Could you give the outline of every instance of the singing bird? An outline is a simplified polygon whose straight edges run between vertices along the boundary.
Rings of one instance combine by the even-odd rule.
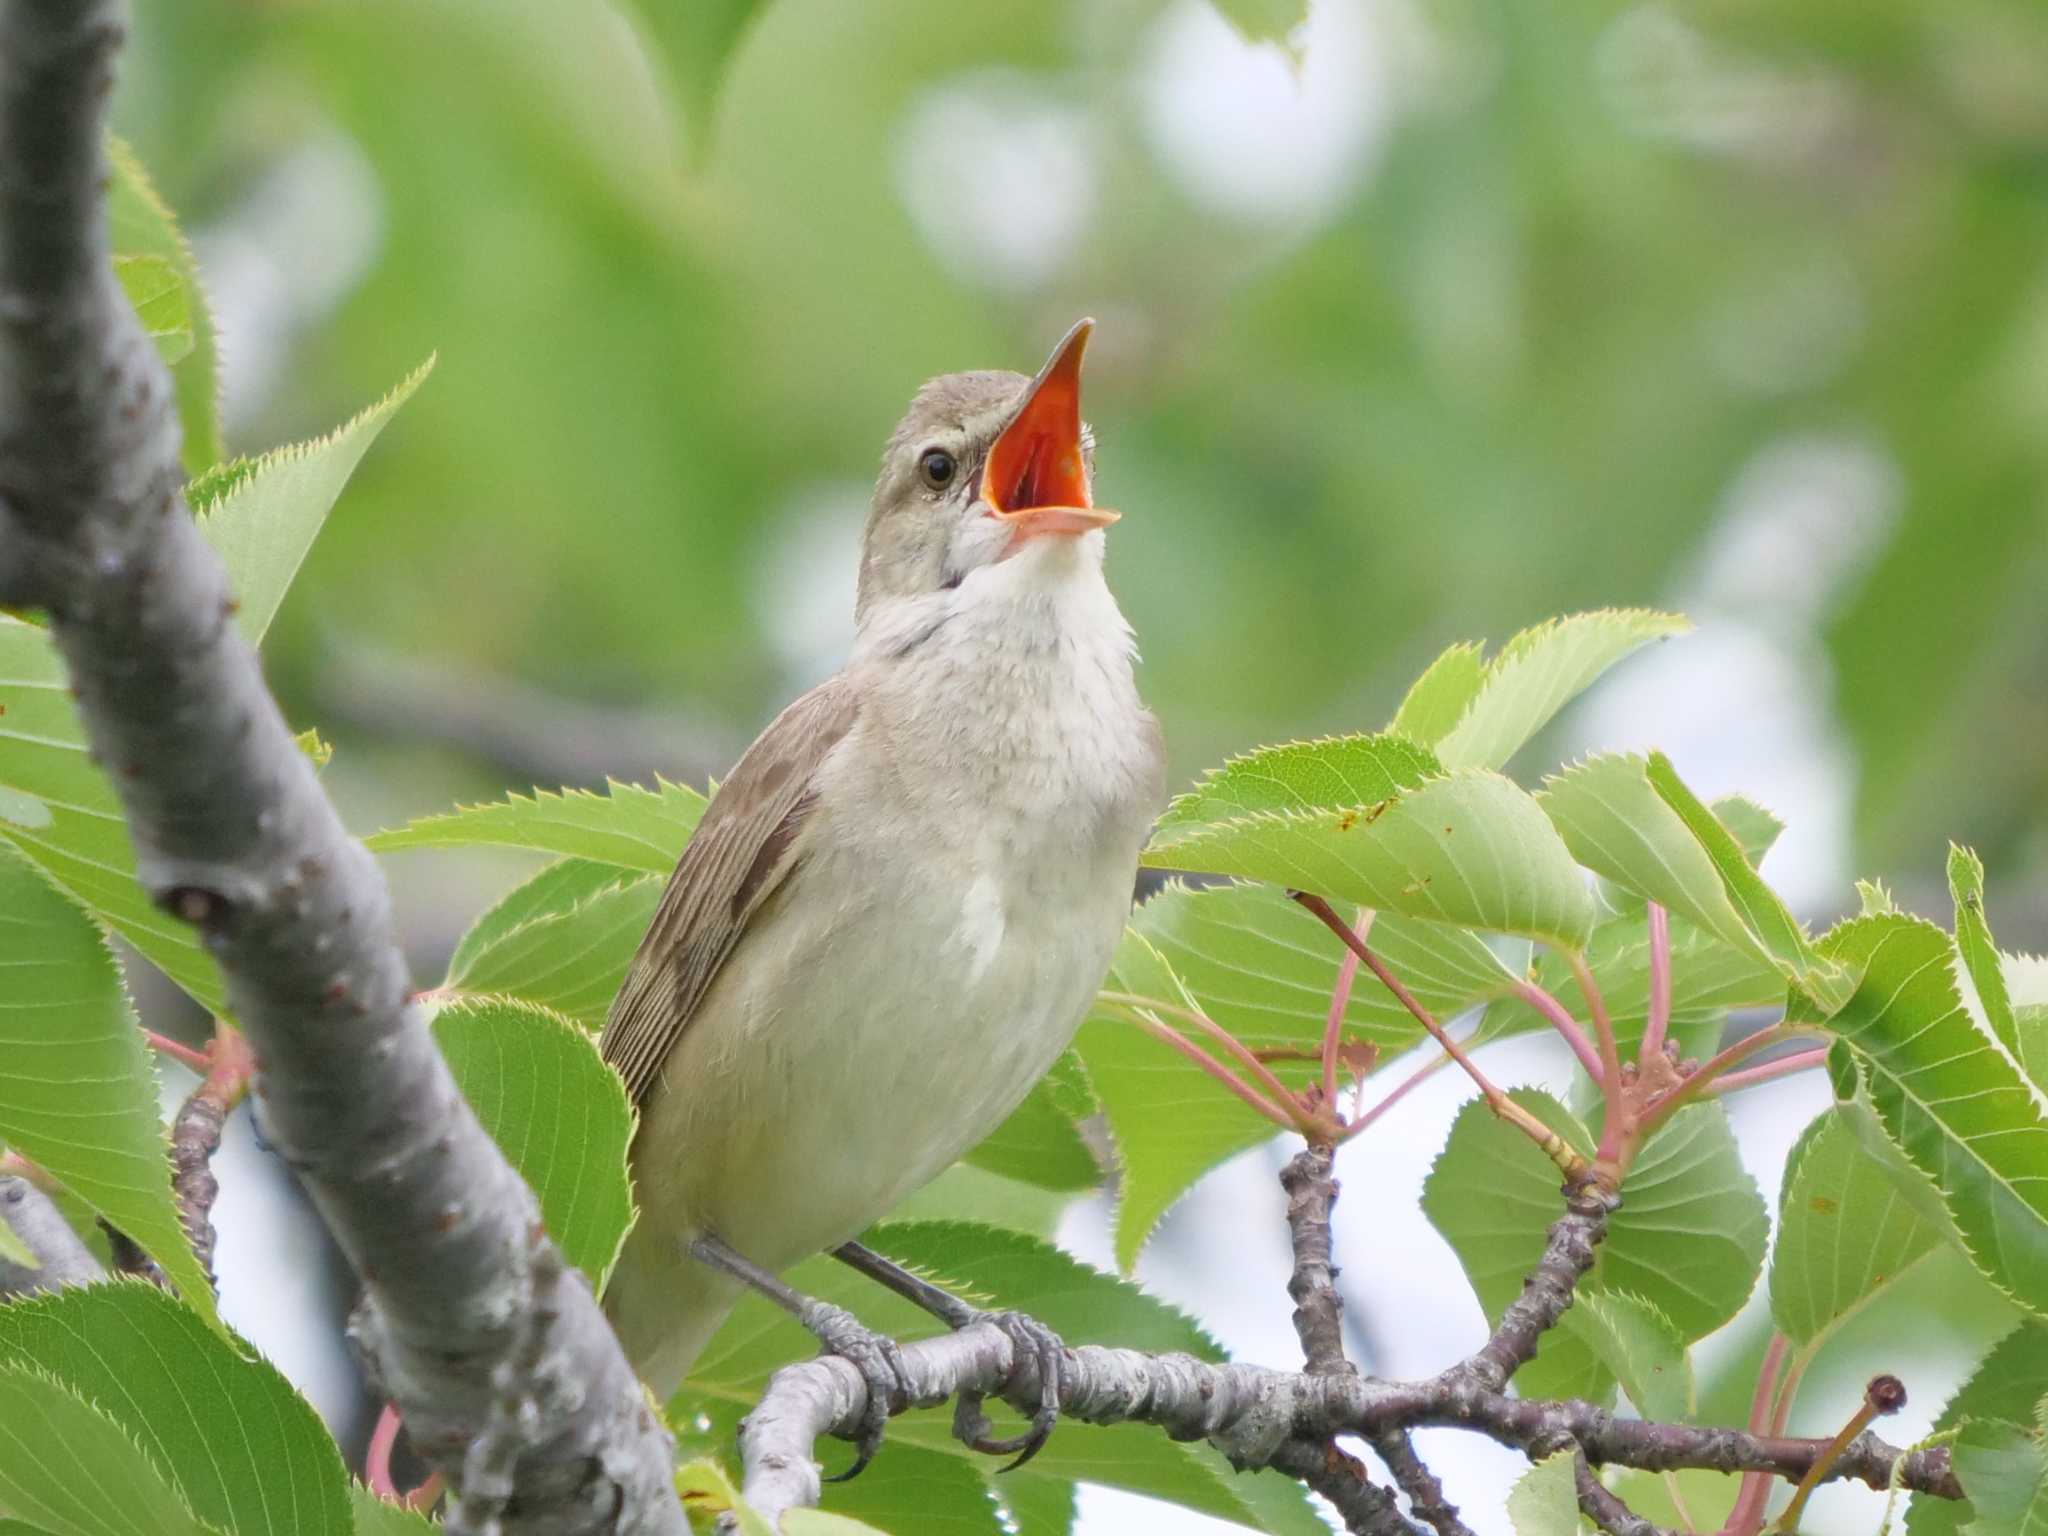
[[[742,1282],[698,1257],[714,1249],[771,1273],[851,1239],[996,1128],[1066,1047],[1103,979],[1129,911],[1138,853],[1163,796],[1161,737],[1134,684],[1134,638],[1104,579],[1105,529],[1119,514],[1093,505],[1091,440],[1080,416],[1080,367],[1093,322],[1081,320],[1034,379],[1001,370],[950,374],[924,384],[887,444],[861,549],[853,652],[844,670],[792,703],[754,742],[715,794],[679,862],[609,1015],[601,1046],[640,1109],[631,1162],[642,1212],[611,1278],[604,1305],[648,1386],[669,1397],[737,1297]]]

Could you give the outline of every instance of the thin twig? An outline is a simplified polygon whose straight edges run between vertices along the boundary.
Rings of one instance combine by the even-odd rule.
[[[1598,1526],[1610,1536],[1676,1536],[1671,1532],[1636,1514],[1616,1495],[1599,1481],[1584,1452],[1575,1448],[1575,1484],[1581,1510]]]
[[[1329,1501],[1344,1521],[1346,1531],[1358,1536],[1426,1536],[1402,1514],[1395,1498],[1372,1481],[1364,1465],[1329,1441],[1289,1440],[1275,1454],[1269,1465],[1294,1477]]]
[[[1828,1474],[1834,1463],[1854,1440],[1879,1416],[1894,1413],[1905,1405],[1906,1393],[1903,1384],[1893,1375],[1879,1375],[1867,1384],[1863,1402],[1844,1427],[1813,1462],[1798,1484],[1791,1500],[1777,1523],[1777,1530],[1784,1536],[1797,1532],[1801,1515],[1813,1490]]]
[[[1392,1475],[1397,1486],[1408,1496],[1413,1513],[1441,1536],[1475,1536],[1461,1518],[1457,1507],[1449,1502],[1441,1482],[1421,1459],[1407,1430],[1396,1430],[1372,1439],[1373,1447]]]
[[[1566,1190],[1566,1212],[1549,1228],[1542,1256],[1525,1281],[1523,1291],[1509,1306],[1484,1345],[1453,1371],[1462,1372],[1494,1392],[1502,1391],[1517,1370],[1535,1356],[1540,1340],[1571,1306],[1577,1283],[1592,1266],[1613,1212],[1619,1208],[1619,1199],[1595,1180],[1586,1179]]]
[[[1668,912],[1662,905],[1653,901],[1646,905],[1649,945],[1649,1002],[1645,1030],[1639,1052],[1639,1060],[1646,1062],[1663,1052],[1671,1014],[1672,996],[1671,948]]]
[[[210,1060],[206,1050],[193,1048],[179,1041],[151,1030],[143,1029],[144,1041],[150,1048],[179,1062],[195,1072],[203,1074],[209,1069]]]
[[[1603,1064],[1599,1053],[1577,1022],[1557,998],[1532,980],[1517,978],[1512,987],[1522,1000],[1545,1017],[1568,1045],[1589,1075],[1597,1083],[1602,1080]]]
[[[1445,1066],[1450,1065],[1453,1058],[1447,1053],[1439,1053],[1420,1066],[1362,1115],[1348,1125],[1345,1132],[1347,1138],[1363,1131],[1394,1106],[1404,1097]]]
[[[210,1215],[219,1190],[210,1162],[220,1146],[225,1119],[247,1094],[254,1069],[254,1056],[244,1036],[224,1020],[219,1020],[208,1056],[206,1075],[182,1105],[171,1128],[172,1181],[184,1230],[211,1284],[219,1285],[214,1270],[216,1238]]]
[[[1260,1057],[1222,1026],[1201,1012],[1133,994],[1118,992],[1102,992],[1100,998],[1129,1010],[1155,1016],[1164,1013],[1191,1023],[1221,1044],[1262,1083],[1267,1093],[1285,1103],[1295,1102],[1295,1094],[1267,1065]],[[1294,1125],[1298,1118],[1290,1115],[1283,1125]]]
[[[1337,1100],[1337,1062],[1341,1041],[1342,1028],[1359,965],[1358,954],[1347,949],[1341,956],[1338,974],[1333,988],[1321,1050],[1323,1099],[1326,1105],[1334,1107]],[[1373,910],[1362,908],[1352,930],[1362,943],[1368,935],[1374,916]]]
[[[1295,890],[1290,896],[1324,922],[1429,1033],[1480,1090],[1492,1112],[1528,1135],[1571,1178],[1582,1174],[1587,1164],[1562,1138],[1493,1084],[1445,1029],[1319,895]]]
[[[1791,1341],[1784,1333],[1774,1331],[1761,1360],[1747,1424],[1751,1433],[1762,1433],[1773,1427],[1773,1404],[1777,1401],[1780,1373]],[[1721,1529],[1720,1536],[1754,1536],[1759,1531],[1772,1484],[1768,1473],[1750,1472],[1743,1476],[1734,1505]]]
[[[1707,1093],[1717,1095],[1824,1065],[1830,1050],[1826,1046],[1793,1053],[1758,1066],[1722,1074],[1707,1085]]]
[[[1574,949],[1564,949],[1563,953],[1585,1000],[1599,1047],[1601,1069],[1597,1079],[1612,1104],[1619,1090],[1621,1079],[1618,1043],[1604,998],[1591,969],[1582,953]]]
[[[1128,1021],[1175,1049],[1264,1117],[1284,1129],[1292,1128],[1296,1122],[1295,1117],[1263,1096],[1189,1039],[1148,1012],[1125,1008],[1121,1010]]]

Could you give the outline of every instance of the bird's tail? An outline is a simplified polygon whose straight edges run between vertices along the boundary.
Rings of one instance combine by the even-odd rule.
[[[648,1386],[663,1403],[675,1394],[696,1359],[719,1328],[741,1291],[736,1281],[680,1254],[673,1238],[657,1239],[645,1219],[628,1237],[606,1286],[603,1307],[629,1358]]]

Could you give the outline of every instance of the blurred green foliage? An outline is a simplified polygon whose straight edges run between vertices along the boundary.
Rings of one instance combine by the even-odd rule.
[[[1578,606],[1687,602],[1709,534],[1760,453],[1817,436],[1875,452],[1893,504],[1840,584],[1787,605],[1800,570],[1757,570],[1759,607],[1815,644],[1856,761],[1858,868],[1928,881],[1950,836],[2012,871],[2048,830],[2048,497],[2048,13],[2030,0],[1716,0],[1716,4],[1523,6],[1504,0],[1322,0],[1291,62],[1306,91],[1338,64],[1353,156],[1309,215],[1226,212],[1176,165],[1156,105],[1178,41],[1216,20],[1190,0],[785,0],[684,10],[680,0],[290,3],[142,0],[120,125],[194,235],[221,305],[231,448],[245,451],[324,427],[438,348],[442,368],[360,474],[283,619],[274,668],[304,698],[336,635],[577,696],[692,712],[744,739],[802,682],[768,638],[809,596],[772,588],[822,488],[858,504],[885,433],[923,376],[970,365],[1028,368],[1076,313],[1104,320],[1089,383],[1104,499],[1128,512],[1112,539],[1114,578],[1146,648],[1146,688],[1168,726],[1177,777],[1250,742],[1374,723],[1437,646]],[[915,146],[934,100],[974,100],[1020,129],[1051,111],[1090,178],[1075,240],[1032,276],[974,275],[939,247],[1009,183]],[[233,253],[277,224],[284,205],[308,228],[270,275],[296,307],[251,314]],[[236,365],[284,344],[274,386],[236,386]],[[997,209],[1027,231],[1065,191]],[[1241,103],[1219,84],[1212,105],[1226,140]]]

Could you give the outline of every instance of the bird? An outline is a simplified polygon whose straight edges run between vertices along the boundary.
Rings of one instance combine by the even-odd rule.
[[[1106,530],[1120,515],[1093,502],[1093,437],[1080,416],[1080,364],[1095,323],[1078,321],[1035,376],[996,370],[945,374],[923,384],[887,442],[860,550],[853,647],[843,670],[788,705],[750,746],[704,808],[610,1009],[600,1044],[639,1112],[630,1160],[640,1210],[604,1293],[606,1315],[650,1391],[666,1402],[749,1281],[777,1295],[772,1277],[802,1258],[838,1249],[994,1131],[1068,1046],[1104,978],[1129,915],[1139,852],[1164,798],[1162,733],[1136,688],[1134,636],[1104,578]],[[873,1374],[859,1470],[887,1417]],[[861,1362],[846,1336],[820,1335]],[[1048,1404],[1025,1455],[1051,1424]]]

